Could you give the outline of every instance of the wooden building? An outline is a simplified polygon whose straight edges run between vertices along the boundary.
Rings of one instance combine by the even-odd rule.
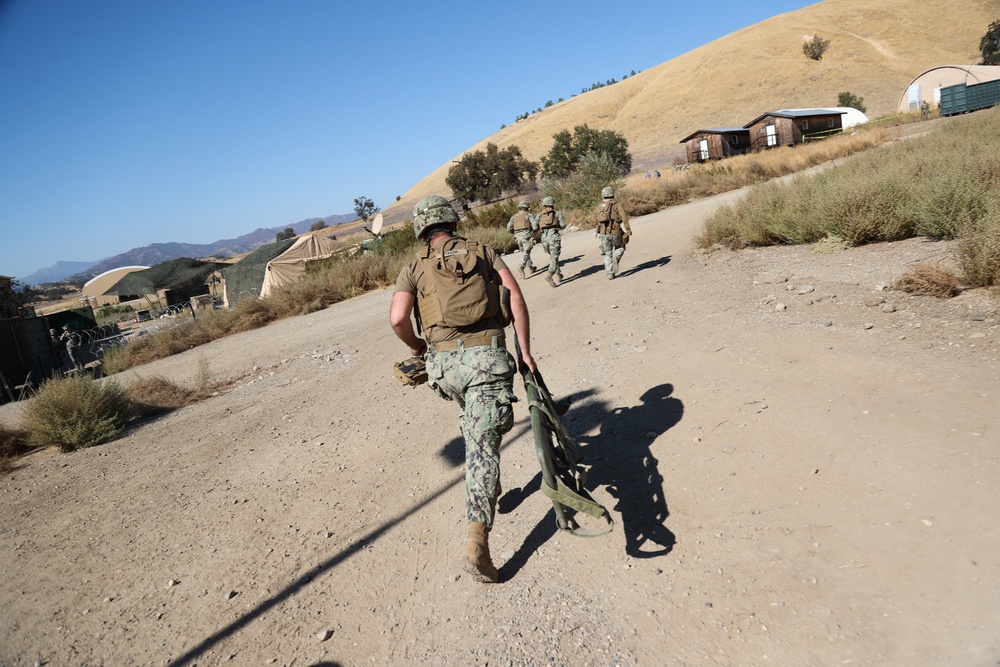
[[[843,109],[816,108],[814,109],[789,109],[766,112],[743,127],[749,131],[750,150],[754,151],[772,148],[779,146],[792,146],[810,139],[817,139],[843,131]]]
[[[712,159],[719,159],[745,153],[750,149],[750,131],[743,127],[726,127],[720,128],[701,129],[682,139],[680,143],[685,144],[686,157],[687,163],[702,162]]]

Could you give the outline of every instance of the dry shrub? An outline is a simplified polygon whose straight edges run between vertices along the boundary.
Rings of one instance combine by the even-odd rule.
[[[960,291],[958,278],[952,273],[937,266],[926,264],[916,264],[892,284],[893,289],[919,295],[932,296],[939,298],[949,298],[956,295]]]
[[[137,377],[128,385],[127,392],[132,403],[133,413],[137,416],[143,417],[180,408],[192,401],[195,392],[161,376]]]
[[[42,446],[56,444],[65,452],[96,445],[112,440],[120,433],[131,413],[131,402],[123,386],[111,379],[97,381],[85,376],[48,379],[43,383],[24,410],[24,424],[28,431],[30,442]]]
[[[849,241],[835,234],[829,234],[816,242],[813,248],[813,252],[819,254],[831,254],[844,251],[853,247]]]
[[[37,448],[29,442],[28,432],[22,429],[12,428],[0,423],[0,474],[5,474],[14,470],[16,460]]]

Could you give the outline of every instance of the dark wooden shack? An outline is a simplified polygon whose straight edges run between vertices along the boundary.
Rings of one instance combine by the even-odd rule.
[[[750,150],[756,151],[781,146],[792,146],[811,139],[818,139],[843,131],[842,117],[845,112],[841,110],[824,108],[814,109],[788,109],[768,112],[763,114],[744,126],[749,131]]]
[[[719,159],[745,153],[750,149],[750,131],[743,127],[725,127],[719,128],[701,129],[682,139],[680,143],[685,144],[686,157],[687,163],[702,162],[712,159]]]

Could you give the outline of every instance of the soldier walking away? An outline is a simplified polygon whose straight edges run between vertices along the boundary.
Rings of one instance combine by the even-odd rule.
[[[561,249],[561,235],[559,229],[566,229],[566,223],[561,211],[554,210],[555,202],[553,196],[547,196],[542,199],[543,210],[536,218],[537,225],[541,232],[541,245],[549,257],[549,264],[546,279],[550,286],[556,287],[563,278],[559,264],[559,260]]]
[[[921,116],[922,120],[928,120],[929,116],[930,107],[927,101],[925,100],[921,102],[920,107]]]
[[[466,444],[466,496],[467,542],[460,565],[479,582],[498,582],[499,574],[490,557],[488,535],[493,524],[497,499],[500,492],[499,457],[502,435],[513,427],[513,380],[517,363],[507,349],[503,331],[510,317],[521,348],[523,364],[533,372],[537,370],[530,351],[529,315],[520,287],[499,255],[491,248],[458,236],[455,232],[459,217],[446,198],[432,195],[417,203],[413,216],[414,233],[426,246],[399,272],[390,310],[390,326],[414,356],[424,356],[429,386],[442,398],[455,401],[460,409],[460,428]],[[418,337],[410,318],[412,313],[423,338]],[[506,306],[505,289],[509,295],[509,312]]]
[[[77,357],[76,350],[79,345],[74,333],[70,329],[68,325],[63,325],[62,329],[62,333],[59,337],[60,341],[64,342],[67,354],[71,362],[76,370],[82,370],[83,366]]]
[[[508,232],[512,232],[522,253],[523,253],[521,263],[518,269],[522,279],[530,277],[536,270],[531,260],[530,252],[534,244],[533,234],[538,229],[537,221],[529,211],[529,201],[520,201],[518,210],[509,220],[507,227]],[[524,272],[527,267],[528,273]]]
[[[618,275],[620,262],[631,234],[628,215],[620,204],[615,199],[614,187],[608,186],[602,189],[602,200],[597,210],[597,232],[600,254],[604,256],[605,269],[609,279],[613,279]]]

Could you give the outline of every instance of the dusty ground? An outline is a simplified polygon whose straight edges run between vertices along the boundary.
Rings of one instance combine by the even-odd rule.
[[[914,262],[946,258],[948,246],[917,240],[823,255],[804,248],[698,253],[691,240],[705,214],[733,194],[639,218],[619,280],[605,280],[591,232],[565,235],[565,283],[553,290],[538,276],[522,283],[531,308],[535,356],[554,393],[574,399],[566,424],[587,452],[595,496],[612,508],[617,525],[611,535],[589,540],[558,533],[539,482],[524,402],[502,456],[504,495],[492,542],[503,583],[476,585],[456,567],[464,538],[461,446],[455,408],[424,387],[408,390],[390,375],[391,362],[407,355],[387,326],[389,291],[367,295],[314,314],[229,338],[138,370],[193,384],[204,359],[217,379],[239,379],[227,393],[144,424],[113,443],[71,455],[42,450],[0,483],[0,665],[31,665],[818,665],[988,666],[1000,662],[1000,541],[998,537],[1000,340],[996,302],[978,293],[943,302],[882,289]],[[0,419],[15,420],[17,406],[5,406]]]

